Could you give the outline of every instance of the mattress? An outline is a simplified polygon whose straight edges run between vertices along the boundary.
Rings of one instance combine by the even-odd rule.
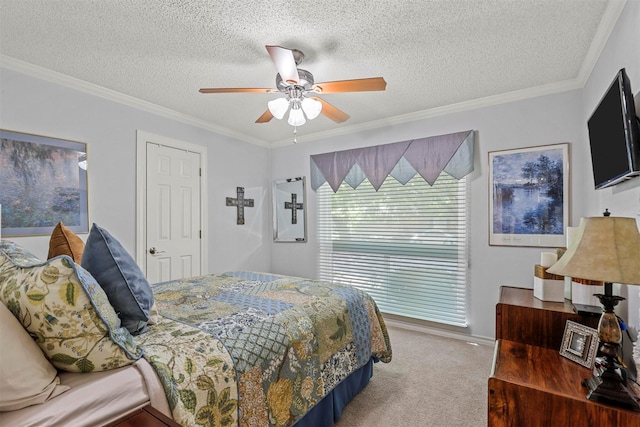
[[[116,420],[124,415],[150,403],[166,415],[170,413],[161,385],[155,373],[148,363],[143,359],[130,366],[109,371],[90,373],[77,373],[61,372],[59,376],[62,384],[72,387],[67,391],[44,403],[9,412],[0,412],[0,426],[56,426],[93,427],[103,425]]]

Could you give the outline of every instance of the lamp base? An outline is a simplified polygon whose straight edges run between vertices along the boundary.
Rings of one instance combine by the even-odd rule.
[[[588,379],[583,380],[582,384],[589,389],[586,397],[591,400],[623,407],[640,412],[640,404],[637,397],[627,386],[626,376],[622,376],[623,367],[618,361],[619,347],[622,340],[621,331],[618,319],[614,312],[614,307],[624,298],[612,295],[612,283],[604,282],[605,294],[594,294],[600,301],[604,308],[598,327],[598,336],[601,343],[600,351],[604,356],[601,373]],[[617,373],[620,368],[621,374]]]
[[[590,400],[611,404],[640,412],[640,404],[637,399],[627,387],[621,376],[614,369],[607,369],[600,375],[583,380],[582,384],[589,389],[586,397]]]

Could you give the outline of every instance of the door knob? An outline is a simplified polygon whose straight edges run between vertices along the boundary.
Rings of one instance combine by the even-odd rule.
[[[166,251],[158,251],[155,247],[151,247],[149,250],[149,253],[153,255],[161,253],[163,253]]]

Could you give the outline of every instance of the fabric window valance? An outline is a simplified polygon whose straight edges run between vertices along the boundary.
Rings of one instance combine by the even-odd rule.
[[[473,171],[474,143],[474,130],[455,133],[356,149],[314,155],[310,157],[311,175],[311,188],[316,190],[327,181],[335,193],[344,180],[355,190],[367,177],[377,192],[389,174],[404,185],[418,172],[432,186],[442,171],[459,180]]]

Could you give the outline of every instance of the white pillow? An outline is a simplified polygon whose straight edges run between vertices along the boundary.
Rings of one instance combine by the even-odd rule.
[[[46,358],[42,351],[24,328],[3,303],[0,302],[0,371],[0,411],[10,411],[19,409],[29,406],[43,403],[69,389],[68,385],[60,385],[60,380],[57,375],[57,371]]]

